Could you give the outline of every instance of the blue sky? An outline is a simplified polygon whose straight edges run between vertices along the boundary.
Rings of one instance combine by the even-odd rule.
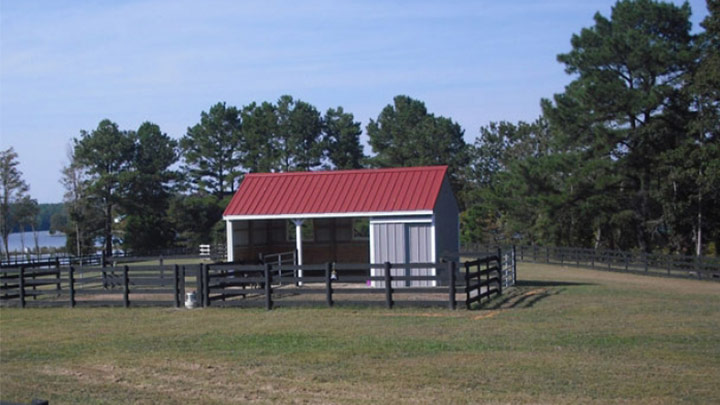
[[[313,104],[321,111],[340,105],[362,122],[363,127],[400,93],[422,100],[432,113],[449,117],[462,124],[467,142],[473,142],[480,128],[492,121],[534,120],[540,113],[539,100],[560,92],[571,79],[556,60],[556,54],[569,51],[571,35],[592,24],[595,11],[608,16],[614,1],[541,0],[495,1],[186,1],[182,0],[118,1],[0,1],[0,148],[15,147],[32,196],[42,202],[61,202],[60,169],[67,163],[66,148],[81,129],[91,130],[105,117],[117,122],[122,129],[135,129],[144,121],[156,122],[169,135],[177,139],[199,120],[200,113],[220,100],[239,107],[254,101],[274,101],[284,93]],[[707,14],[704,0],[691,1],[693,31]]]

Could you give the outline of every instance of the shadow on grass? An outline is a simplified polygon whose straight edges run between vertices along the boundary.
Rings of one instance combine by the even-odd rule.
[[[549,283],[546,287],[542,284],[538,285],[528,284],[521,286],[518,281],[518,286],[505,292],[500,296],[480,306],[478,309],[485,310],[510,309],[525,308],[531,308],[541,301],[556,295],[558,295],[566,291],[566,288],[559,286],[566,285],[583,285],[574,283]]]
[[[570,282],[556,281],[534,280],[516,280],[516,287],[547,287],[570,286],[575,286],[594,285],[589,283],[582,283]]]

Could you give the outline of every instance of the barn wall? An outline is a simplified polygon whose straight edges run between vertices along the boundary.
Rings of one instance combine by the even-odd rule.
[[[432,261],[432,226],[431,217],[420,217],[375,218],[370,220],[372,251],[372,263],[378,263],[390,262],[395,263],[426,262]],[[392,269],[391,274],[395,276],[416,275],[433,275],[432,269]],[[427,281],[414,281],[410,283],[403,281],[393,281],[393,287],[416,286],[427,286],[433,284]],[[374,282],[375,287],[384,287],[384,282]],[[373,274],[382,274],[378,272]]]
[[[438,261],[446,254],[450,252],[457,252],[459,248],[459,213],[458,206],[449,183],[446,178],[443,182],[434,211],[436,234],[436,257]]]

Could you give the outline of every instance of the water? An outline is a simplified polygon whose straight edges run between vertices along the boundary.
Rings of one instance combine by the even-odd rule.
[[[49,231],[39,231],[38,234],[40,248],[45,247],[60,248],[65,246],[66,242],[66,235],[58,232],[54,235],[50,235]],[[21,233],[10,233],[8,242],[10,252],[16,251],[20,252],[22,247],[21,240]],[[35,247],[34,236],[32,232],[25,232],[24,237],[25,247],[33,251]]]

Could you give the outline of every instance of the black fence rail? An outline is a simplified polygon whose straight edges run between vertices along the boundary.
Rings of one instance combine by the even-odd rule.
[[[499,253],[464,263],[449,261],[434,263],[385,263],[379,264],[357,263],[328,263],[316,265],[275,265],[268,263],[257,265],[226,263],[183,265],[137,265],[116,264],[112,266],[61,266],[58,261],[46,268],[21,266],[17,268],[0,269],[0,304],[7,306],[123,306],[181,306],[187,290],[186,282],[195,285],[195,294],[198,306],[258,306],[271,309],[278,305],[321,304],[332,306],[336,304],[377,304],[392,308],[397,304],[424,305],[446,305],[454,310],[459,302],[466,302],[466,306],[502,293],[503,287],[514,283],[515,277],[513,267],[503,268],[503,255]]]
[[[473,303],[481,304],[484,297],[487,301],[494,295],[501,295],[504,282],[503,278],[502,255],[494,255],[480,259],[463,263],[465,270],[465,290],[466,296],[465,303],[468,310]]]
[[[180,306],[184,295],[185,285],[184,266],[154,266],[78,267],[74,266],[46,269],[25,267],[0,269],[0,303],[5,306],[68,306],[72,307],[79,306]]]
[[[720,281],[720,258],[715,257],[695,256],[669,255],[601,249],[558,247],[548,247],[515,245],[501,247],[506,255],[513,251],[516,262],[540,263],[580,267],[601,270],[624,272],[636,274],[683,278],[689,278],[714,281]],[[479,251],[486,251],[494,248],[478,245],[470,245],[464,247],[460,254],[475,254]]]
[[[357,263],[328,263],[316,265],[285,265],[280,268],[270,263],[259,265],[225,264],[203,265],[199,267],[201,275],[198,279],[199,300],[202,306],[246,306],[263,306],[269,310],[277,305],[320,304],[332,306],[337,303],[362,304],[380,304],[392,309],[397,304],[426,305],[445,305],[454,310],[459,301],[466,302],[466,307],[473,303],[502,293],[503,285],[513,285],[515,280],[514,265],[503,270],[501,256],[494,255],[458,265],[456,261],[433,263],[385,263],[379,264]]]
[[[22,266],[35,268],[48,265],[71,266],[80,266],[107,265],[143,261],[165,260],[170,259],[196,258],[200,257],[199,251],[185,248],[174,248],[139,254],[131,252],[117,252],[112,256],[106,256],[103,254],[98,254],[82,256],[75,256],[64,254],[52,254],[37,256],[33,254],[12,254],[9,260],[4,258],[0,259],[0,268],[16,268]]]

